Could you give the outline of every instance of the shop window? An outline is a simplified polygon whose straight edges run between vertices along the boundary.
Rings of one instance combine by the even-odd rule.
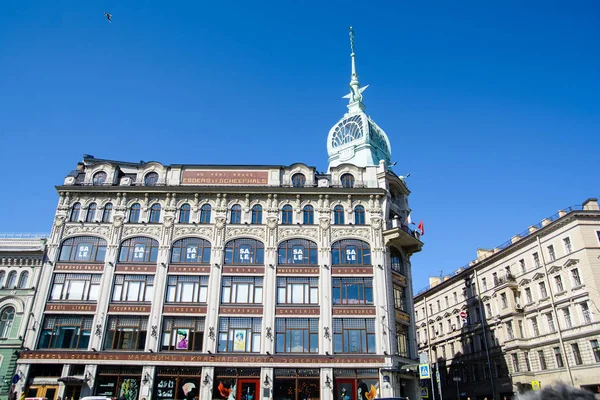
[[[122,242],[119,257],[119,263],[156,263],[158,252],[158,242],[157,240],[145,237],[136,237],[134,238],[128,239]]]
[[[211,245],[209,241],[198,238],[184,238],[173,243],[171,254],[171,263],[192,263],[209,264],[210,262]]]
[[[318,334],[319,322],[318,318],[276,318],[275,324],[276,326],[276,353],[318,353],[318,348],[319,336]]]
[[[318,283],[319,279],[315,277],[277,277],[277,304],[318,304]]]
[[[147,327],[148,317],[124,316],[110,316],[107,325],[104,342],[104,348],[108,350],[144,350],[147,333]]]
[[[304,265],[315,265],[318,263],[317,244],[311,241],[303,239],[293,239],[281,242],[278,248],[278,264],[283,265],[287,264]]]
[[[117,302],[151,302],[153,297],[154,281],[154,275],[115,275],[114,282],[112,301]]]
[[[101,274],[59,274],[54,275],[50,293],[49,301],[98,301],[101,277]]]
[[[261,332],[262,318],[248,318],[226,317],[220,317],[219,322],[218,347],[218,352],[237,352],[256,353],[260,352],[261,340]]]
[[[334,353],[338,354],[367,353],[376,353],[375,345],[376,341],[375,336],[375,319],[346,318],[333,318]]]
[[[72,262],[72,261],[85,262],[103,262],[105,259],[107,243],[106,240],[97,237],[87,236],[81,236],[65,240],[62,244],[60,252],[59,261]]]
[[[163,317],[163,324],[161,350],[166,351],[202,351],[204,332],[204,326],[205,322],[204,318],[178,317]]]
[[[166,303],[207,303],[208,286],[209,276],[183,275],[178,276],[170,275],[168,277]]]
[[[233,240],[227,243],[225,247],[225,264],[245,264],[260,265],[264,264],[264,246],[262,242],[254,239],[241,238]]]
[[[332,244],[332,265],[370,265],[371,263],[370,247],[367,242],[353,239],[343,239]]]
[[[372,278],[359,278],[332,278],[332,297],[334,305],[358,305],[373,304],[373,285]]]
[[[319,373],[320,369],[274,369],[274,373],[273,398],[280,400],[306,400],[310,399],[315,400],[321,398],[320,389],[321,391],[321,385]],[[359,400],[367,399],[359,397]]]
[[[39,342],[38,349],[87,349],[89,344],[93,320],[93,316],[61,315],[46,315],[42,324],[42,330]]]
[[[221,302],[224,304],[262,304],[263,288],[263,277],[226,277],[222,277],[222,293]]]

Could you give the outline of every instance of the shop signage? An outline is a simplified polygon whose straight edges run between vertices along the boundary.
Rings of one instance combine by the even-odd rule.
[[[180,266],[170,265],[167,272],[172,273],[210,273],[210,267],[208,266]]]
[[[117,264],[116,269],[115,267],[116,272],[133,272],[137,273],[142,272],[149,272],[154,273],[156,270],[156,265],[133,265],[121,264]]]
[[[302,275],[319,274],[319,268],[313,267],[277,267],[277,274],[295,274]]]
[[[295,308],[287,307],[276,307],[276,315],[320,315],[320,308],[317,307],[313,308],[293,307]]]
[[[57,264],[54,271],[100,271],[100,272],[104,270],[104,264]]]
[[[163,308],[163,313],[174,314],[206,314],[207,310],[207,306],[179,306],[165,305]]]
[[[402,311],[396,310],[395,312],[396,320],[399,321],[407,323],[410,323],[410,318],[408,314]]]
[[[223,269],[223,274],[249,274],[247,273],[254,274],[264,274],[264,267],[260,266],[252,267],[238,267],[224,266]]]
[[[136,306],[128,305],[110,305],[108,311],[110,313],[150,313],[152,307],[148,305],[134,305]]]
[[[333,310],[333,315],[376,315],[376,308],[374,307],[349,308],[348,308],[334,307]]]
[[[84,351],[80,352],[44,351],[24,351],[20,360],[46,360],[55,362],[61,360],[67,363],[73,360],[92,361],[127,361],[144,363],[151,362],[190,363],[220,363],[227,365],[233,363],[256,363],[311,364],[359,364],[363,363],[372,364],[381,364],[385,362],[385,356],[346,356],[342,355],[328,356],[322,356],[318,355],[306,356],[264,355],[233,355],[229,354],[223,355],[164,354],[137,352],[120,352],[116,353],[106,352],[92,352]]]
[[[47,304],[45,308],[45,312],[95,312],[97,305],[95,304]]]
[[[393,282],[396,283],[401,284],[399,285],[407,287],[407,281],[406,277],[400,275],[394,274],[392,274]]]
[[[365,275],[363,274],[372,275],[373,273],[373,268],[371,267],[332,267],[332,274],[335,275]]]
[[[220,314],[239,314],[258,315],[263,315],[263,310],[262,306],[260,307],[236,307],[226,306],[222,306],[218,309]]]
[[[207,185],[211,186],[228,185],[240,185],[249,186],[268,185],[268,171],[244,170],[210,170],[188,169],[184,169],[182,173],[182,185]]]

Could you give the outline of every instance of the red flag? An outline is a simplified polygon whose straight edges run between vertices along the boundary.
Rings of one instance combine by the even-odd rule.
[[[418,228],[421,232],[421,235],[424,235],[424,225],[422,219],[419,223]]]

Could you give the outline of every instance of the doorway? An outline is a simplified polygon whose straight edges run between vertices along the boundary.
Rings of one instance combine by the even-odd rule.
[[[49,400],[55,400],[56,396],[58,392],[58,385],[42,385],[44,386],[37,385],[33,385],[28,388],[27,394],[28,392],[28,397],[33,397],[46,398]]]
[[[237,392],[236,399],[241,400],[260,400],[260,379],[238,379]]]
[[[357,400],[357,393],[355,385],[355,379],[336,379],[335,384],[335,399],[340,400]]]

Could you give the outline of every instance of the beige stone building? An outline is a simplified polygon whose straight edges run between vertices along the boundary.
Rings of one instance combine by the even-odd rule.
[[[415,296],[416,336],[419,352],[427,355],[432,363],[438,362],[443,399],[472,398],[470,399],[512,398],[514,393],[532,389],[532,385],[546,385],[560,381],[600,393],[600,213],[597,199],[588,199],[582,206],[565,209],[533,226],[497,248],[477,251],[478,258],[448,277],[430,279],[430,287]]]

